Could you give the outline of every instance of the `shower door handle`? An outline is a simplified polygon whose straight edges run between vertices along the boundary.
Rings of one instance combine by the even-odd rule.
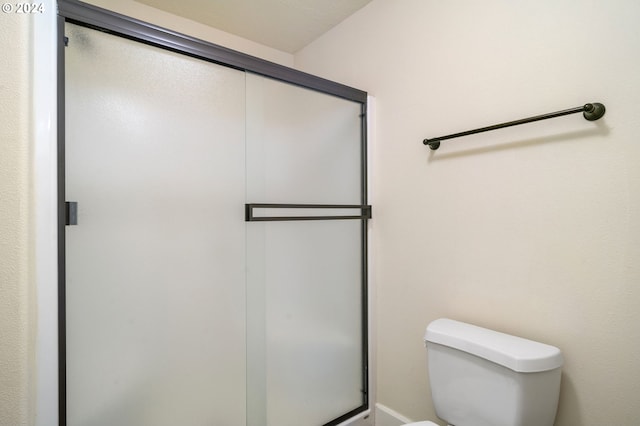
[[[313,220],[336,220],[353,219],[366,220],[371,219],[372,215],[371,210],[371,205],[322,204],[287,204],[265,203],[247,203],[245,206],[245,221],[249,222],[258,221],[290,221]],[[275,209],[304,211],[305,210],[329,210],[333,214],[321,215],[294,215],[289,212],[279,216],[259,215],[254,214],[256,209]]]
[[[65,225],[69,226],[70,225],[77,225],[78,223],[77,217],[78,213],[78,203],[74,201],[66,201],[65,204],[65,212],[66,216],[65,221]]]

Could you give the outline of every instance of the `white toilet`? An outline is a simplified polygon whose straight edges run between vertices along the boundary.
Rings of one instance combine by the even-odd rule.
[[[429,324],[424,338],[428,354],[428,367],[431,391],[437,416],[451,425],[460,426],[553,426],[558,402],[563,358],[559,348],[449,319],[439,319]],[[439,426],[433,422],[421,421],[406,426]]]

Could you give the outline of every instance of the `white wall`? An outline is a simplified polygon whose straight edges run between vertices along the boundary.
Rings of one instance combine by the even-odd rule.
[[[376,0],[295,55],[297,68],[370,91],[377,98],[377,148],[375,154],[374,205],[375,277],[378,287],[378,401],[412,419],[435,419],[426,379],[425,352],[421,341],[426,324],[439,317],[450,317],[553,344],[561,348],[566,358],[557,426],[638,424],[640,376],[637,360],[640,349],[640,265],[640,166],[640,116],[635,109],[640,93],[640,3],[634,0],[607,2],[588,0],[522,2],[455,0]],[[422,139],[594,102],[604,102],[608,114],[595,124],[575,115],[444,142],[436,153],[422,145]]]
[[[4,52],[0,56],[0,357],[0,425],[24,425],[31,420],[33,387],[30,367],[34,366],[33,321],[35,316],[31,264],[31,236],[30,227],[31,215],[29,190],[31,182],[27,165],[31,154],[31,149],[28,124],[29,104],[26,94],[29,89],[28,45],[29,19],[23,15],[2,13],[0,17],[0,40]]]

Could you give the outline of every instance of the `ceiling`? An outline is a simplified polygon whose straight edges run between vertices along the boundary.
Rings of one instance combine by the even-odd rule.
[[[207,25],[288,53],[293,53],[299,50],[364,6],[372,0],[180,0],[136,0],[139,2]]]

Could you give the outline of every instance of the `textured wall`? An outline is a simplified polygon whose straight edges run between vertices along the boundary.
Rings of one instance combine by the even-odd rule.
[[[640,3],[632,0],[605,2],[590,0],[521,2],[456,0],[444,2],[428,0],[376,0],[296,55],[297,68],[370,91],[377,99],[377,146],[374,155],[374,233],[378,295],[378,402],[414,419],[436,418],[430,400],[422,338],[426,324],[439,317],[450,317],[560,346],[566,357],[557,426],[636,425],[640,414],[637,403],[640,381],[637,354],[640,349],[640,265],[640,170],[638,166],[640,122],[635,106],[640,93]],[[604,102],[609,110],[602,121],[590,123],[575,115],[444,142],[436,153],[422,145],[422,139],[594,102]]]
[[[31,296],[30,239],[29,161],[28,100],[28,81],[29,77],[28,56],[29,21],[25,15],[1,13],[0,18],[0,40],[2,51],[0,58],[0,425],[16,426],[29,424],[31,417],[31,369],[34,357],[32,340],[31,317],[33,313]]]

